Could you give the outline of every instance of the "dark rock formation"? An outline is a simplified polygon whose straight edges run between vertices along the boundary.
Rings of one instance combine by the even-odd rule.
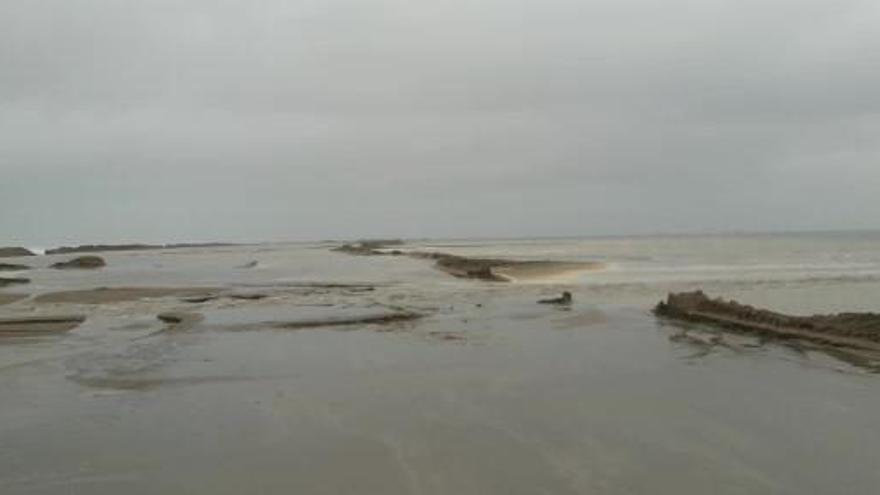
[[[26,265],[14,264],[0,263],[0,271],[17,271],[28,270],[32,267]]]
[[[260,300],[269,297],[268,294],[252,292],[239,292],[237,293],[231,293],[226,295],[227,298],[238,300]]]
[[[192,303],[202,303],[215,300],[219,297],[215,295],[203,295],[201,296],[189,297],[181,299],[185,302]]]
[[[495,273],[492,269],[500,267],[513,265],[521,262],[506,260],[492,259],[470,258],[438,252],[414,252],[409,255],[418,258],[434,260],[437,268],[455,277],[491,281],[508,281],[508,279]]]
[[[12,285],[21,284],[27,284],[31,282],[30,279],[24,278],[4,278],[0,277],[0,288]]]
[[[106,266],[106,263],[103,258],[96,256],[82,256],[67,261],[55,263],[50,267],[57,269],[97,269]]]
[[[793,316],[756,308],[736,302],[710,298],[701,291],[670,294],[666,301],[661,302],[653,309],[656,315],[692,321],[710,323],[730,328],[757,333],[775,338],[798,339],[834,346],[849,347],[880,351],[880,314],[870,313],[844,313],[833,315]]]
[[[168,325],[166,329],[169,330],[186,330],[196,325],[203,319],[203,315],[199,313],[189,312],[167,312],[157,315],[157,318]]]
[[[572,294],[568,291],[564,291],[560,297],[556,298],[547,299],[543,299],[538,301],[539,304],[564,305],[568,305],[572,304],[573,300]]]
[[[27,249],[22,247],[0,247],[0,257],[13,257],[32,256],[36,254]]]
[[[387,252],[381,250],[390,246],[398,246],[404,244],[403,240],[395,239],[389,240],[364,240],[354,243],[350,243],[331,249],[332,251],[343,252],[348,254],[370,256],[395,255],[399,255],[403,253],[398,250]]]
[[[500,273],[504,271],[533,272],[559,270],[590,269],[598,267],[601,263],[587,262],[564,262],[544,260],[518,260],[483,258],[472,258],[439,252],[427,251],[419,251],[383,250],[389,245],[400,243],[403,241],[363,241],[353,244],[347,244],[331,249],[335,251],[354,255],[371,256],[408,256],[412,258],[434,260],[436,268],[456,277],[463,278],[497,282],[511,282],[515,277],[508,273]]]
[[[437,258],[436,267],[456,277],[492,281],[507,281],[507,279],[495,273],[492,269],[500,266],[504,266],[510,263],[502,260],[467,258],[450,255],[447,255]]]

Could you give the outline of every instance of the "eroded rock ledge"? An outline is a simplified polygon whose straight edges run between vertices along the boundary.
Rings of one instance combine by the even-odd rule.
[[[870,313],[843,313],[832,315],[792,316],[717,298],[711,298],[701,291],[669,294],[667,300],[659,303],[654,310],[656,315],[691,321],[708,323],[780,339],[797,339],[834,347],[858,349],[880,353],[880,314]]]
[[[507,282],[509,278],[497,272],[500,268],[532,265],[535,266],[554,263],[547,261],[521,261],[484,258],[472,258],[436,252],[428,253],[410,253],[411,257],[435,260],[436,268],[458,278],[464,278],[490,281]]]
[[[362,256],[407,256],[412,258],[433,260],[437,269],[455,277],[496,282],[509,282],[520,277],[530,278],[536,276],[557,274],[572,271],[597,269],[602,267],[603,263],[591,262],[574,262],[543,260],[518,260],[487,258],[474,258],[433,251],[402,251],[398,249],[389,249],[390,246],[400,246],[404,242],[399,240],[376,240],[372,241],[362,241],[333,248],[332,251]]]
[[[57,269],[97,269],[106,266],[106,262],[103,258],[96,256],[82,256],[66,261],[54,263],[51,267]]]

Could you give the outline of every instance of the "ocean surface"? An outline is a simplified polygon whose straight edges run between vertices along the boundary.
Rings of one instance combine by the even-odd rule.
[[[354,256],[330,251],[331,243],[299,243],[102,253],[109,266],[97,271],[57,271],[47,266],[70,255],[21,258],[36,269],[20,273],[33,283],[1,290],[31,294],[102,287],[216,287],[268,296],[259,300],[219,299],[194,303],[171,297],[97,305],[41,303],[27,299],[0,307],[0,318],[81,312],[89,318],[82,326],[62,336],[0,340],[0,494],[238,493],[365,494],[875,494],[880,483],[880,377],[819,351],[774,343],[738,345],[739,335],[720,345],[679,338],[686,331],[715,331],[656,319],[649,310],[669,292],[700,289],[714,295],[794,314],[880,310],[880,232],[499,240],[410,241],[402,249],[510,259],[603,262],[602,269],[501,283],[456,279],[433,268],[428,260],[396,256]],[[409,323],[281,330],[264,322],[329,317],[377,310],[414,311],[426,317]],[[166,310],[205,314],[203,323],[186,331],[166,331],[155,315]],[[566,310],[534,303],[565,290],[573,292],[575,304]]]

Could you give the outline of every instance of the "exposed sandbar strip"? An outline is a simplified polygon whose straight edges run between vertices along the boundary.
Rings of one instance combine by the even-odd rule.
[[[407,256],[415,258],[434,260],[436,268],[455,277],[500,282],[526,281],[571,276],[581,272],[602,269],[606,265],[598,262],[577,262],[544,260],[530,261],[488,258],[472,258],[439,252],[387,250],[388,246],[400,246],[402,241],[362,241],[354,244],[347,244],[331,249],[334,251],[363,256]]]
[[[28,336],[61,333],[71,330],[75,328],[85,321],[86,317],[79,315],[71,316],[29,317],[10,319],[0,319],[0,337]]]
[[[36,302],[41,303],[97,304],[108,304],[146,299],[168,297],[184,297],[213,296],[222,290],[218,288],[198,287],[124,287],[105,288],[64,291],[43,294],[35,298]]]

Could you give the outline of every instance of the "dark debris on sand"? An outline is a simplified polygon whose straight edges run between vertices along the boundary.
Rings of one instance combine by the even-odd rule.
[[[27,278],[6,278],[0,277],[0,288],[9,286],[14,285],[18,285],[27,284],[31,282],[31,280]]]
[[[55,263],[51,265],[51,268],[60,269],[97,269],[106,266],[106,262],[103,258],[96,256],[82,256],[69,260]]]

